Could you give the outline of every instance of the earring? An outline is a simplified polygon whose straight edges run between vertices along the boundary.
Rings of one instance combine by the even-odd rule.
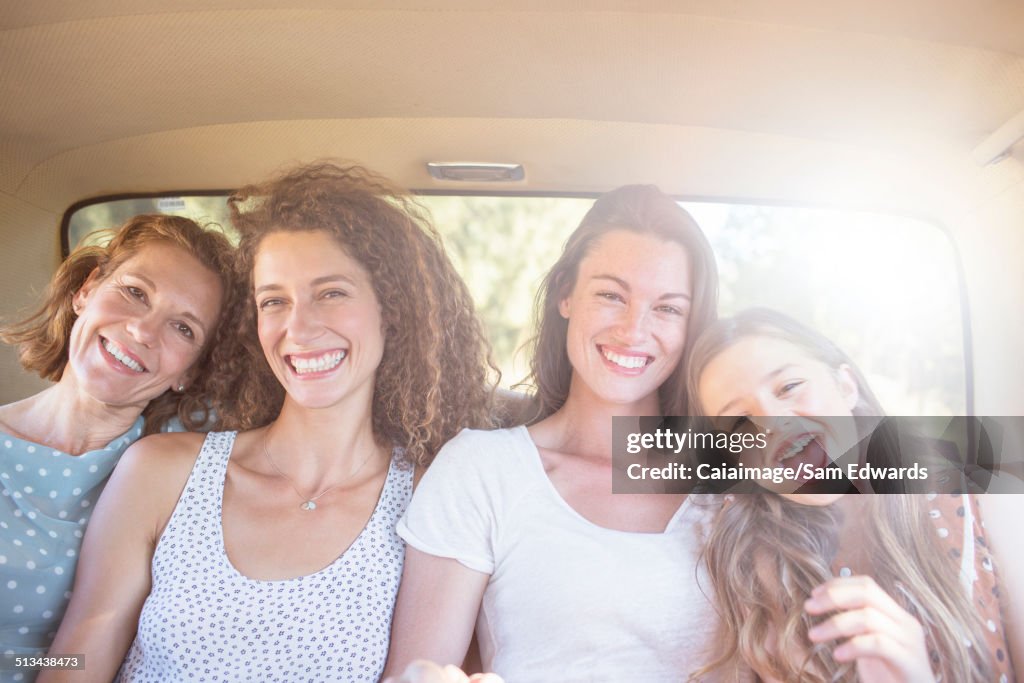
[[[180,382],[176,390],[180,393],[183,392],[185,388],[183,384],[181,383]]]

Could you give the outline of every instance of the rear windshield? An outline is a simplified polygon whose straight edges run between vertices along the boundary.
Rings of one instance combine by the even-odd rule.
[[[693,214],[713,245],[720,272],[720,314],[725,316],[751,306],[767,306],[788,313],[832,338],[857,362],[888,413],[912,415],[964,415],[968,407],[961,287],[957,255],[945,232],[933,224],[900,216],[800,207],[682,201],[681,205]],[[543,196],[475,196],[420,195],[444,238],[452,259],[470,288],[502,371],[502,385],[510,389],[526,379],[528,362],[525,344],[532,335],[532,302],[544,273],[557,258],[564,243],[591,204],[593,199]],[[135,214],[158,212],[184,215],[231,232],[224,196],[181,195],[100,201],[77,209],[66,219],[65,243],[72,249],[96,230],[118,225]]]

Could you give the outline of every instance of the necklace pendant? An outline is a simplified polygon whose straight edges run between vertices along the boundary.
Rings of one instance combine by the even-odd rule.
[[[300,505],[301,510],[311,511],[315,510],[317,506],[313,500],[307,500]]]

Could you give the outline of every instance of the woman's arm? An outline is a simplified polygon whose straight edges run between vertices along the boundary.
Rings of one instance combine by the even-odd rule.
[[[400,676],[414,660],[430,660],[441,665],[461,665],[466,655],[489,576],[485,573],[470,569],[453,559],[438,557],[407,547],[404,569],[393,620],[390,649],[384,676]]]
[[[1024,548],[1019,539],[1019,529],[1024,513],[1024,494],[983,494],[977,497],[991,551],[994,557],[1000,585],[1000,601],[1004,619],[1004,624],[1012,662],[1019,676],[1024,668]]]
[[[151,561],[156,544],[186,482],[202,437],[194,434],[168,434],[146,438],[131,447],[121,459],[98,502],[85,536],[76,574],[72,600],[50,651],[51,655],[84,654],[85,669],[80,671],[43,671],[39,683],[81,680],[97,681],[113,679],[135,635],[140,612],[150,589]]]

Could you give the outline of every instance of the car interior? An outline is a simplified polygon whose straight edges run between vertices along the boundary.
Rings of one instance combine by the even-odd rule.
[[[6,3],[0,21],[0,292],[0,318],[13,319],[33,304],[68,249],[93,228],[117,225],[118,208],[191,212],[221,225],[224,193],[295,163],[328,157],[362,163],[421,195],[475,294],[503,369],[503,387],[514,388],[525,372],[515,352],[530,335],[529,308],[536,284],[593,196],[624,183],[654,183],[683,202],[713,239],[722,275],[722,311],[767,304],[799,314],[849,345],[895,414],[1024,415],[1017,349],[1024,347],[1021,262],[1024,250],[1024,5],[993,0],[816,3],[805,0],[706,4],[686,0],[501,2],[457,0],[363,2],[314,0],[95,1]],[[14,401],[44,386],[20,368],[14,348],[0,348],[0,402]]]
[[[419,195],[474,297],[502,375],[503,419],[513,423],[529,414],[524,346],[533,333],[531,307],[541,278],[596,195],[626,184],[653,184],[680,201],[709,235],[721,273],[720,314],[727,315],[755,305],[778,308],[836,339],[860,364],[889,414],[936,417],[935,441],[971,450],[973,463],[1023,476],[1024,424],[1018,419],[980,433],[956,416],[1024,416],[1024,304],[1024,3],[1001,0],[752,0],[709,3],[690,0],[180,0],[0,0],[0,322],[17,320],[34,306],[68,250],[139,212],[184,214],[232,234],[224,200],[232,190],[301,163],[325,158],[363,164]],[[47,385],[21,368],[15,348],[0,345],[0,405],[26,398]]]

